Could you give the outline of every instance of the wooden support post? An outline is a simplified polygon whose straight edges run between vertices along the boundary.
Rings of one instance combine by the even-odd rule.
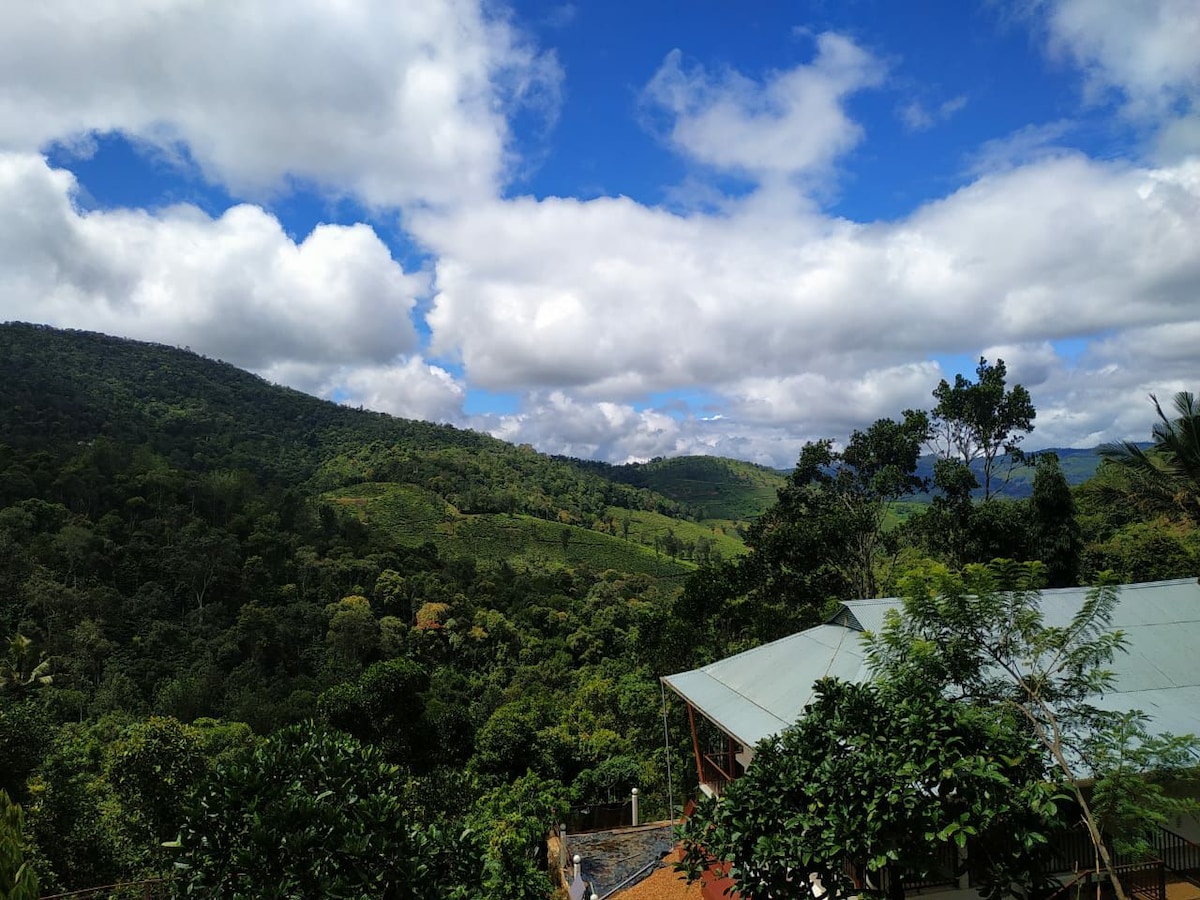
[[[697,771],[698,782],[703,784],[704,780],[704,775],[701,756],[701,752],[699,744],[693,706],[688,702],[687,708],[691,734]]]

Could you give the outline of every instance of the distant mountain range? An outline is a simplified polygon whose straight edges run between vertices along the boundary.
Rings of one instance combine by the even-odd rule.
[[[574,461],[577,465],[593,470],[609,479],[648,490],[684,505],[699,519],[752,520],[774,503],[776,492],[783,484],[790,470],[776,470],[746,462],[720,457],[684,456],[618,466],[586,461]],[[994,495],[1003,499],[1019,500],[1031,497],[1037,455],[1052,452],[1058,456],[1061,468],[1070,486],[1082,484],[1094,475],[1100,462],[1099,449],[1046,448],[1030,452],[1026,461],[1009,467],[1007,456],[1000,458],[994,474]],[[919,458],[917,475],[932,482],[935,458],[932,454]],[[932,491],[912,496],[910,500],[924,504],[932,500]],[[982,482],[982,464],[978,460],[972,467]],[[975,494],[982,497],[982,487]]]
[[[1008,457],[1001,457],[993,471],[994,495],[1006,499],[1026,499],[1032,495],[1036,455],[1052,452],[1058,456],[1060,466],[1068,483],[1073,486],[1079,485],[1093,477],[1100,462],[1098,449],[1047,448],[1039,451],[1029,451],[1027,462],[1017,464],[1010,469]],[[917,473],[921,477],[932,480],[935,457],[927,454],[919,459]],[[982,483],[982,465],[979,460],[972,467]],[[914,499],[928,501],[932,494],[923,494]],[[976,494],[982,496],[982,488]]]

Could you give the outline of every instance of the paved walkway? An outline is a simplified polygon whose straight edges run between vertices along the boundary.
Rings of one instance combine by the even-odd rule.
[[[1169,881],[1166,886],[1167,900],[1200,900],[1200,888],[1186,881],[1178,880],[1180,881]]]

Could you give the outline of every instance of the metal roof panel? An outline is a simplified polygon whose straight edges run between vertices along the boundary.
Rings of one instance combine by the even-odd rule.
[[[879,631],[887,611],[900,606],[898,599],[848,601],[830,622],[694,670],[663,678],[664,682],[724,730],[748,746],[782,730],[798,718],[812,698],[814,682],[825,675],[858,682],[870,677],[864,662],[861,630]],[[1141,709],[1151,717],[1154,732],[1200,733],[1200,666],[1195,657],[1200,651],[1200,585],[1193,579],[1123,586],[1112,624],[1124,632],[1127,650],[1113,659],[1114,689],[1095,704],[1102,708],[1118,710]],[[1044,621],[1049,625],[1063,626],[1069,623],[1088,595],[1085,587],[1042,591]]]

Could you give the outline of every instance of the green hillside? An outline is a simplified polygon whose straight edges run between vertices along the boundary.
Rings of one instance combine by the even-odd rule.
[[[618,466],[608,466],[598,463],[589,465],[615,481],[649,490],[675,501],[691,509],[697,519],[733,522],[754,520],[775,502],[777,490],[784,484],[785,475],[773,469],[747,462],[722,457],[700,456],[684,456]]]
[[[726,520],[683,521],[650,511],[632,511],[610,508],[606,524],[610,533],[628,535],[628,539],[649,547],[657,547],[669,554],[672,546],[681,547],[684,558],[711,560],[715,555],[727,559],[745,552],[745,546],[739,533],[737,524]]]
[[[610,508],[682,517],[686,506],[645,487],[609,480],[599,473],[476,432],[344,407],[275,385],[235,367],[174,348],[88,333],[11,323],[0,326],[0,442],[23,457],[35,453],[50,468],[98,440],[151,452],[169,467],[191,472],[230,472],[309,495],[369,482],[403,483],[425,491],[464,514],[515,514],[587,528],[607,515]]]
[[[1002,496],[1014,499],[1025,499],[1032,495],[1034,476],[1036,467],[1035,460],[1037,453],[1053,452],[1058,456],[1060,468],[1069,485],[1075,486],[1082,484],[1094,476],[1100,463],[1100,457],[1096,449],[1051,448],[1030,453],[1030,462],[1021,463],[1013,466],[1009,479],[1001,491]]]
[[[551,888],[537,854],[551,823],[565,820],[569,807],[611,802],[638,786],[647,818],[664,818],[685,790],[683,745],[663,756],[660,676],[698,662],[694,622],[674,614],[682,585],[701,563],[731,558],[743,549],[736,532],[690,520],[684,504],[650,490],[477,433],[341,407],[267,382],[234,367],[175,348],[12,323],[0,327],[0,789],[22,806],[43,895],[173,873],[183,894],[230,861],[218,834],[251,834],[269,856],[319,806],[344,829],[332,840],[325,820],[300,842],[339,857],[347,847],[373,872],[387,859],[429,859],[445,881],[428,896],[448,896],[465,884],[471,896],[507,895],[512,884]],[[199,809],[219,809],[228,826]],[[376,797],[391,804],[382,820]]]
[[[673,525],[682,535],[701,528],[657,514],[614,509],[614,514],[625,514],[638,523],[628,539],[577,526],[548,521],[521,514],[463,514],[435,494],[406,484],[367,483],[339,489],[325,494],[325,498],[401,546],[416,548],[430,541],[446,557],[470,557],[480,562],[507,562],[516,566],[542,569],[586,564],[600,571],[609,570],[670,578],[682,576],[696,568],[690,561],[672,559],[664,549],[656,552],[652,542],[644,541],[647,519],[657,518]]]

